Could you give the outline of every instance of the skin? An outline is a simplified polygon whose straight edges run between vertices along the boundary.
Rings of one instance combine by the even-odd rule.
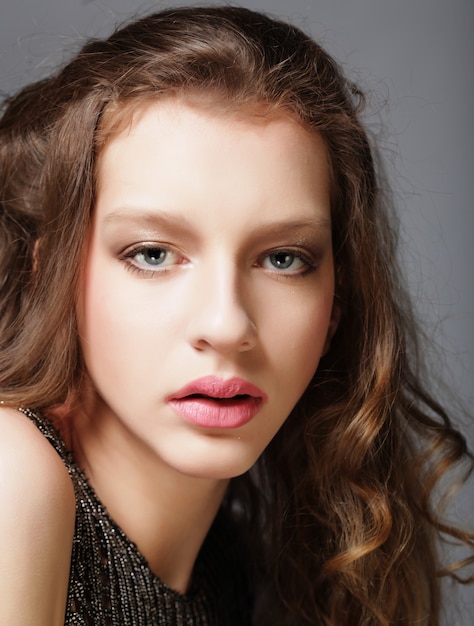
[[[229,479],[249,470],[284,422],[311,379],[337,327],[337,310],[333,309],[334,280],[327,155],[323,140],[286,116],[218,115],[185,101],[164,100],[136,110],[129,126],[113,134],[99,156],[97,197],[77,308],[78,325],[88,380],[77,405],[69,409],[70,443],[77,461],[116,522],[136,544],[154,572],[177,591],[186,592],[198,552],[224,496]],[[268,399],[249,423],[236,429],[205,428],[190,424],[169,405],[170,396],[191,381],[210,374],[226,380],[237,376],[259,387]],[[71,502],[61,514],[66,547],[69,542]],[[35,433],[32,447],[44,448]],[[58,565],[56,577],[66,574]],[[37,580],[36,590],[46,584]]]
[[[23,626],[31,624],[38,626],[63,626],[75,516],[75,503],[73,487],[63,463],[53,448],[30,420],[16,410],[0,408],[0,500],[2,504],[0,508],[0,584],[1,590],[0,623],[12,626]]]
[[[82,420],[76,419],[75,451],[115,519],[134,540],[158,573],[184,591],[195,557],[223,497],[228,479],[249,469],[279,429],[311,379],[334,328],[332,314],[334,283],[327,156],[323,141],[286,117],[257,118],[216,115],[183,101],[167,100],[137,110],[130,125],[110,139],[99,158],[98,192],[78,314],[83,353],[91,381],[90,405]],[[250,423],[233,430],[204,429],[189,424],[171,409],[166,399],[184,385],[204,375],[215,375],[225,380],[237,375],[265,391],[269,399]],[[275,266],[274,252],[292,254],[287,270]],[[156,258],[162,250],[163,263],[150,262],[149,248]],[[170,570],[186,573],[176,577]]]

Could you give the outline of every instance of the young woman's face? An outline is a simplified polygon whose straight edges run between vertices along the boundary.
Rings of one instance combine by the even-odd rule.
[[[183,474],[228,479],[249,469],[287,418],[313,376],[335,326],[332,317],[334,281],[327,154],[321,138],[304,130],[288,117],[256,118],[217,116],[179,101],[162,101],[137,111],[130,126],[112,137],[99,157],[97,197],[78,313],[83,354],[95,395],[93,422],[121,434],[122,440],[149,453]]]

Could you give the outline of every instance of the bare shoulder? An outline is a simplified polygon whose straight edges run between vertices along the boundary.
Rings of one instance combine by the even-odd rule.
[[[58,506],[62,501],[65,505],[74,503],[74,497],[73,488],[66,469],[61,459],[55,450],[38,429],[24,414],[14,409],[0,407],[0,478],[0,485],[3,493],[17,493],[19,497],[19,505],[29,507],[28,501],[24,496],[29,495],[34,501],[48,499],[49,504],[57,500]]]
[[[75,518],[75,503],[72,483],[60,457],[38,429],[26,416],[16,410],[0,407],[0,584],[5,600],[0,605],[0,622],[14,626],[33,622],[39,626],[63,625]]]

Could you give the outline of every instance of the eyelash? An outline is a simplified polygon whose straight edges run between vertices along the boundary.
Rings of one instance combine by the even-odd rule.
[[[282,255],[289,255],[293,257],[293,260],[299,260],[303,265],[303,267],[296,270],[290,270],[286,271],[283,269],[279,270],[278,268],[268,269],[280,277],[289,279],[293,278],[303,277],[317,270],[318,266],[314,259],[313,255],[304,252],[299,249],[285,248],[280,248],[268,251],[258,258],[257,267],[263,267],[263,261],[273,256]]]
[[[299,249],[285,248],[278,248],[267,251],[259,257],[253,267],[260,267],[264,268],[264,261],[272,256],[283,255],[289,255],[293,257],[292,262],[297,259],[304,265],[296,270],[289,270],[274,268],[266,268],[271,272],[283,279],[293,279],[307,276],[318,269],[318,265],[314,260],[314,255],[303,252]],[[139,266],[134,260],[137,255],[153,251],[163,252],[167,254],[174,254],[178,257],[182,255],[170,247],[163,244],[151,243],[149,245],[145,244],[139,244],[131,248],[124,251],[120,256],[120,260],[125,262],[126,269],[142,276],[151,277],[167,272],[180,263],[172,263],[165,265],[158,264],[155,269],[150,269]]]
[[[155,269],[150,269],[139,266],[134,260],[137,255],[152,251],[158,251],[178,256],[182,256],[172,248],[163,244],[152,243],[148,244],[139,244],[131,248],[124,251],[120,256],[120,260],[125,261],[125,268],[142,276],[153,277],[157,275],[157,273],[164,273],[168,271],[177,264],[175,263],[162,266],[158,264]]]

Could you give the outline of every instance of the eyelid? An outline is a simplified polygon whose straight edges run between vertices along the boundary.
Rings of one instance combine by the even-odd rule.
[[[118,257],[129,271],[133,271],[145,276],[152,277],[169,271],[178,265],[184,265],[187,260],[186,255],[172,244],[154,241],[141,241],[126,247],[118,253]],[[284,279],[292,279],[303,277],[317,270],[323,254],[320,248],[309,249],[309,247],[302,248],[299,244],[290,244],[268,249],[259,254],[252,266],[261,268],[268,272]],[[176,256],[175,261],[154,265],[141,264],[133,258],[139,254],[148,250],[161,250]],[[275,268],[264,267],[264,260],[271,256],[285,253],[289,254],[300,260],[303,265],[295,270],[273,267]],[[184,258],[185,263],[181,262]]]
[[[281,246],[266,251],[260,255],[257,260],[257,266],[263,267],[263,261],[270,256],[278,254],[287,253],[292,255],[303,263],[303,267],[293,271],[289,270],[274,268],[275,269],[263,268],[278,275],[284,277],[292,278],[304,276],[316,270],[319,264],[319,256],[313,252],[299,247],[289,245],[291,246]]]
[[[164,272],[168,271],[180,263],[177,262],[161,263],[154,266],[152,265],[146,266],[146,264],[143,265],[134,259],[139,253],[144,253],[148,250],[160,250],[172,255],[174,255],[178,258],[183,258],[183,254],[174,247],[168,244],[160,242],[142,242],[126,247],[119,255],[119,259],[125,263],[125,267],[129,270],[151,277]]]

